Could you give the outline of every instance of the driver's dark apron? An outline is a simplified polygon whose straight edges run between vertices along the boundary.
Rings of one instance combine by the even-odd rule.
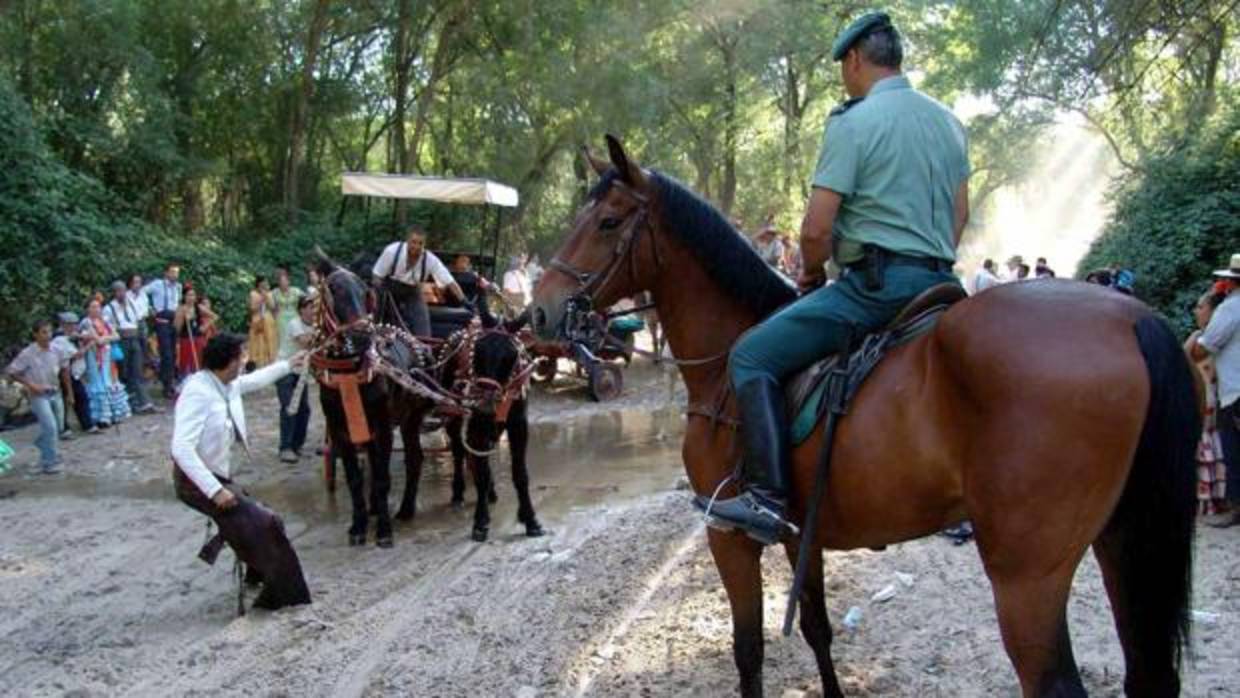
[[[402,319],[407,327],[414,335],[423,337],[431,335],[431,324],[429,311],[420,287],[389,278],[385,286]]]
[[[406,257],[406,243],[401,243],[385,277],[386,281],[384,285],[397,310],[409,331],[415,335],[425,337],[431,335],[431,325],[429,311],[420,287],[426,276],[426,250],[420,257],[420,267],[415,275],[416,283],[412,285],[392,278],[401,259]]]

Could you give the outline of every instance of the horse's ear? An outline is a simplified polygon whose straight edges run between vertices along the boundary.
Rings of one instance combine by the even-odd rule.
[[[612,163],[623,181],[638,190],[645,190],[646,177],[640,166],[630,160],[618,138],[611,134],[606,134],[606,140]]]
[[[514,319],[504,322],[504,328],[507,333],[511,334],[515,334],[528,324],[530,317],[530,310],[526,309]]]
[[[313,249],[314,256],[316,260],[316,268],[321,275],[325,277],[335,270],[338,266],[335,261],[328,256],[317,243]]]
[[[604,175],[611,166],[608,162],[593,155],[588,146],[583,144],[581,147],[582,154],[587,163],[596,173],[600,177]]]

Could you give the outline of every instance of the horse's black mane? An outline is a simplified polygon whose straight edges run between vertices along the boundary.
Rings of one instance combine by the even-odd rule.
[[[792,284],[763,261],[749,243],[718,209],[672,177],[656,171],[650,171],[650,180],[657,192],[658,202],[657,210],[662,214],[668,232],[692,250],[709,277],[728,295],[763,317],[796,298],[796,291]],[[619,175],[613,168],[607,172],[588,194],[595,200],[606,192]]]

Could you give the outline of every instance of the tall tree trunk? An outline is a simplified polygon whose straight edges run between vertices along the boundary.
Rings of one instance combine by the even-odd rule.
[[[409,32],[412,20],[411,0],[399,0],[396,34],[393,45],[394,95],[393,126],[391,144],[391,151],[395,156],[397,172],[403,174],[408,172],[408,158],[406,148],[406,110],[409,82],[409,75],[412,65],[409,55]],[[394,211],[395,223],[402,228],[407,224],[407,209],[405,200],[397,200]]]
[[[781,191],[785,199],[791,194],[794,170],[799,159],[800,120],[798,111],[799,101],[799,81],[792,55],[785,55],[784,96],[782,109],[784,118],[783,141],[784,139],[781,187]]]
[[[17,10],[19,23],[23,28],[21,41],[22,45],[22,54],[20,60],[18,80],[18,88],[32,110],[36,108],[34,104],[34,71],[33,64],[34,42],[34,33],[38,11],[38,0],[21,0]]]
[[[287,223],[291,226],[296,224],[301,202],[299,188],[300,172],[305,156],[305,146],[309,105],[314,86],[314,73],[323,32],[327,24],[329,0],[317,0],[307,35],[304,58],[301,66],[300,85],[292,113],[290,128],[289,150],[284,185],[284,202]]]
[[[739,135],[739,118],[737,84],[736,45],[734,40],[719,42],[726,70],[727,81],[725,85],[724,123],[724,155],[723,172],[719,195],[719,205],[723,212],[730,215],[734,204],[737,185],[737,174],[736,170]]]
[[[437,41],[434,55],[431,62],[431,71],[426,84],[418,95],[415,116],[414,131],[408,147],[407,161],[416,166],[422,141],[426,130],[430,108],[440,82],[450,72],[455,56],[455,35],[460,25],[462,13],[467,5],[462,3],[454,8],[444,21]]]

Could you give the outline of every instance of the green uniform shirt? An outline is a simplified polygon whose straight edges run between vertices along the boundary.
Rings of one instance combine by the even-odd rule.
[[[941,103],[912,88],[907,78],[901,75],[878,80],[865,98],[842,110],[835,110],[827,122],[821,151],[812,184],[839,193],[843,198],[832,232],[838,240],[836,255],[838,263],[847,264],[860,260],[862,244],[872,244],[897,253],[956,261],[953,237],[955,195],[969,174],[966,134],[961,122]]]

